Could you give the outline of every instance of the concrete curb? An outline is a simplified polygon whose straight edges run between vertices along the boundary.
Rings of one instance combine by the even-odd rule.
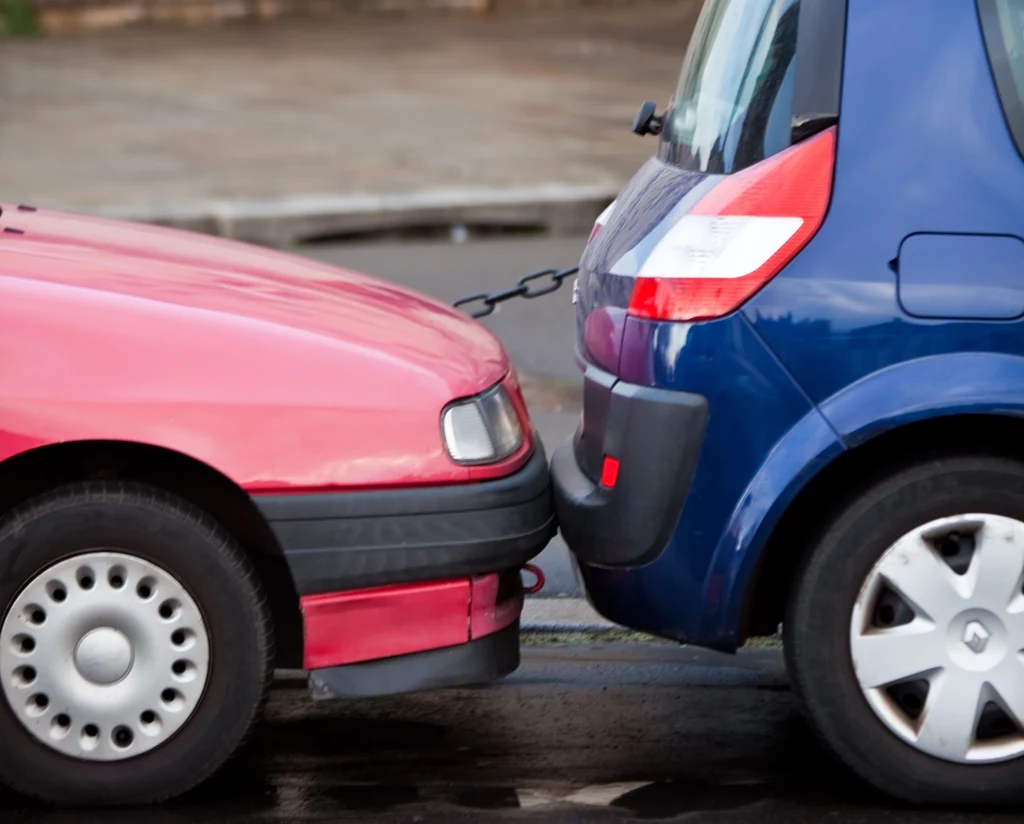
[[[261,200],[233,200],[157,205],[114,206],[99,209],[99,215],[179,228],[276,247],[285,247],[306,240],[355,234],[437,227],[467,226],[537,229],[556,235],[588,233],[598,215],[615,197],[618,191],[612,184],[587,185],[554,184],[535,187],[505,188],[450,188],[400,194],[313,195]]]
[[[619,628],[598,614],[584,598],[549,598],[537,597],[526,599],[521,620],[521,627],[524,631],[543,632],[601,631]]]

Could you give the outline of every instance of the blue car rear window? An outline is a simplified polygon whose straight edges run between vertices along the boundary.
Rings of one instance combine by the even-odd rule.
[[[979,7],[986,44],[1001,103],[1009,126],[1020,151],[1024,155],[1024,0],[979,0]]]
[[[692,170],[711,173],[731,173],[751,165],[791,145],[795,65],[801,0],[706,0],[686,54],[679,84],[666,121],[661,152],[665,160]]]

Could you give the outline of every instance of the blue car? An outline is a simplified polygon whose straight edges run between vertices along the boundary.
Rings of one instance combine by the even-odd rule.
[[[1003,803],[1024,799],[1024,91],[1024,0],[707,0],[687,51],[677,91],[663,115],[646,102],[633,128],[658,137],[657,150],[597,222],[583,256],[575,289],[578,359],[585,372],[584,414],[577,434],[557,450],[552,465],[560,523],[594,606],[615,623],[726,652],[782,626],[791,681],[813,727],[842,760],[877,788],[913,801]]]

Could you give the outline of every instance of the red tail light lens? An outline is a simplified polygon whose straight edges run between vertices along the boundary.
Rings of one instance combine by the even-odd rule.
[[[601,480],[601,486],[610,489],[615,487],[619,473],[620,463],[618,459],[609,456],[605,456],[602,467]]]
[[[642,266],[634,287],[629,308],[630,315],[651,319],[688,321],[716,318],[734,311],[788,264],[818,231],[827,209],[833,177],[836,127],[831,128],[762,162],[723,179],[668,231]]]

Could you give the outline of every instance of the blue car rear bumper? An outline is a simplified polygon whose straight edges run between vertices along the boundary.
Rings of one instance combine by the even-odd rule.
[[[555,453],[552,478],[564,537],[575,554],[592,604],[611,621],[659,635],[727,650],[734,649],[743,638],[743,612],[757,558],[773,526],[816,464],[820,465],[843,449],[835,435],[741,314],[718,321],[691,325],[628,320],[619,381],[600,391],[600,373],[590,372],[582,430]],[[621,459],[620,477],[615,490],[600,488],[598,462],[605,454]],[[644,403],[661,406],[659,425],[645,421]],[[610,416],[608,396],[628,408]],[[630,442],[635,446],[616,455],[616,446]]]

